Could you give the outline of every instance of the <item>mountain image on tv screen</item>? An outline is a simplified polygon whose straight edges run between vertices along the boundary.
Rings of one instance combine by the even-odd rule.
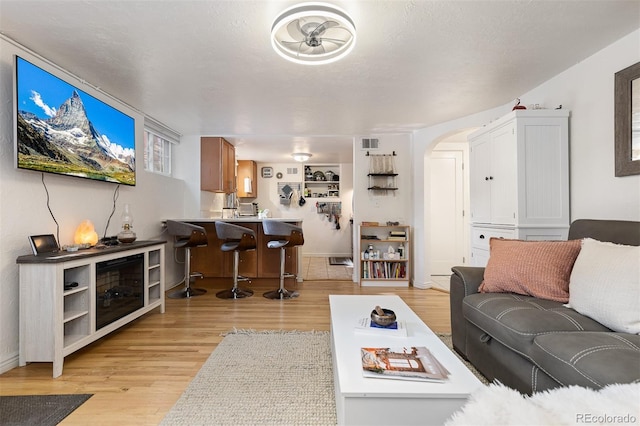
[[[16,58],[17,100],[17,164],[19,168],[62,174],[131,185],[135,185],[135,120],[131,117],[21,58]]]

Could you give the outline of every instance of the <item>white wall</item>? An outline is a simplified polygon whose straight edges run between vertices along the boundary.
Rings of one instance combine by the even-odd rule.
[[[571,193],[571,214],[572,220],[584,218],[601,219],[640,220],[640,175],[621,177],[614,176],[614,73],[640,61],[640,29],[527,93],[521,96],[524,103],[539,103],[551,108],[559,104],[571,111],[570,123]]]
[[[56,233],[56,226],[47,210],[45,193],[40,173],[15,169],[14,164],[13,108],[13,54],[19,54],[26,59],[34,60],[28,51],[0,38],[0,97],[3,101],[0,107],[0,334],[0,374],[18,364],[19,282],[17,256],[32,253],[27,238],[31,234]],[[138,184],[134,187],[120,186],[115,215],[111,220],[107,235],[116,235],[120,230],[120,216],[124,203],[130,203],[134,219],[134,229],[139,239],[169,238],[162,233],[161,220],[168,216],[183,216],[183,181],[143,172],[140,160],[136,171]],[[50,197],[50,206],[60,226],[60,244],[72,244],[75,229],[83,219],[91,219],[100,237],[104,234],[107,220],[111,212],[116,185],[77,178],[46,174],[44,178]],[[140,113],[123,105],[127,113],[136,118],[137,146],[137,158],[142,159],[143,118]],[[167,248],[168,282],[174,279],[173,254],[169,244]],[[100,99],[100,94],[87,87],[80,87]]]
[[[413,220],[412,211],[413,180],[411,171],[412,167],[411,152],[412,136],[408,134],[385,134],[381,135],[368,135],[356,138],[354,144],[354,176],[353,180],[354,194],[353,200],[354,218],[354,248],[356,252],[353,259],[359,259],[358,238],[358,226],[364,221],[376,221],[384,225],[387,221],[398,222],[403,225],[412,225]],[[386,192],[376,191],[368,191],[369,183],[368,173],[370,157],[366,155],[367,151],[360,148],[362,137],[379,139],[379,149],[368,151],[373,154],[391,154],[395,151],[395,167],[398,174],[397,181],[398,190]],[[359,262],[354,262],[354,276],[356,280],[359,275]],[[416,241],[411,244],[415,254]],[[416,258],[412,256],[414,266]]]
[[[537,104],[552,108],[560,104],[571,112],[570,123],[570,174],[571,220],[582,218],[605,219],[640,220],[640,175],[614,178],[614,73],[640,60],[640,30],[637,30],[590,57],[519,97],[524,105]],[[414,252],[422,261],[416,261],[415,278],[418,286],[430,287],[430,256],[425,248],[429,246],[429,173],[425,173],[425,157],[433,146],[447,135],[460,130],[481,126],[511,111],[512,103],[486,111],[434,126],[415,132],[413,161],[416,202],[412,207],[415,217],[414,230],[417,246]]]
[[[298,218],[302,220],[305,243],[302,247],[302,256],[334,256],[338,257],[351,255],[351,235],[349,225],[349,220],[352,214],[352,199],[353,189],[352,174],[353,168],[352,164],[339,164],[337,168],[327,166],[327,170],[331,170],[340,175],[340,199],[328,198],[305,198],[306,202],[303,206],[293,202],[289,205],[281,205],[278,193],[278,182],[290,182],[300,184],[303,190],[304,170],[305,163],[258,163],[258,196],[254,201],[258,203],[260,209],[269,209],[271,218]],[[316,202],[337,202],[341,202],[342,215],[340,221],[340,229],[336,229],[335,223],[328,220],[325,215],[317,213]],[[267,166],[273,168],[274,178],[261,178],[260,173],[261,168]],[[297,174],[287,174],[287,170],[297,168]],[[282,172],[284,178],[278,179],[275,175]],[[308,165],[315,166],[312,162]]]

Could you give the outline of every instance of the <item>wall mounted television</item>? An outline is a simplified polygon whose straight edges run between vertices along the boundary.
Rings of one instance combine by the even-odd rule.
[[[72,78],[64,79],[16,55],[15,60],[15,118],[15,160],[17,168],[53,173],[135,186],[136,179],[135,168],[135,119],[114,106],[115,102],[109,103],[91,95],[70,82]]]

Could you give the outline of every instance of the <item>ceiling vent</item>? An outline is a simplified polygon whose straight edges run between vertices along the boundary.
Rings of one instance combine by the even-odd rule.
[[[375,150],[379,149],[379,139],[377,138],[362,138],[361,143],[361,149],[364,150]]]

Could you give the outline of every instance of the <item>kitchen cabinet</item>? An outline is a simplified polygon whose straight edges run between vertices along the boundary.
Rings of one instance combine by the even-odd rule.
[[[237,191],[237,197],[242,198],[255,198],[258,196],[257,173],[257,162],[250,160],[239,160],[237,163],[237,181],[236,185]]]
[[[410,244],[410,227],[402,225],[387,226],[362,224],[359,228],[360,286],[397,286],[408,287],[410,279],[410,261],[411,257]]]
[[[211,192],[232,193],[236,191],[235,164],[235,147],[230,143],[221,137],[201,137],[201,190]]]
[[[475,132],[469,135],[470,151],[470,180],[471,264],[475,266],[485,266],[489,255],[489,241],[491,237],[531,240],[557,240],[566,239],[570,221],[569,204],[569,167],[568,110],[516,110]]]

